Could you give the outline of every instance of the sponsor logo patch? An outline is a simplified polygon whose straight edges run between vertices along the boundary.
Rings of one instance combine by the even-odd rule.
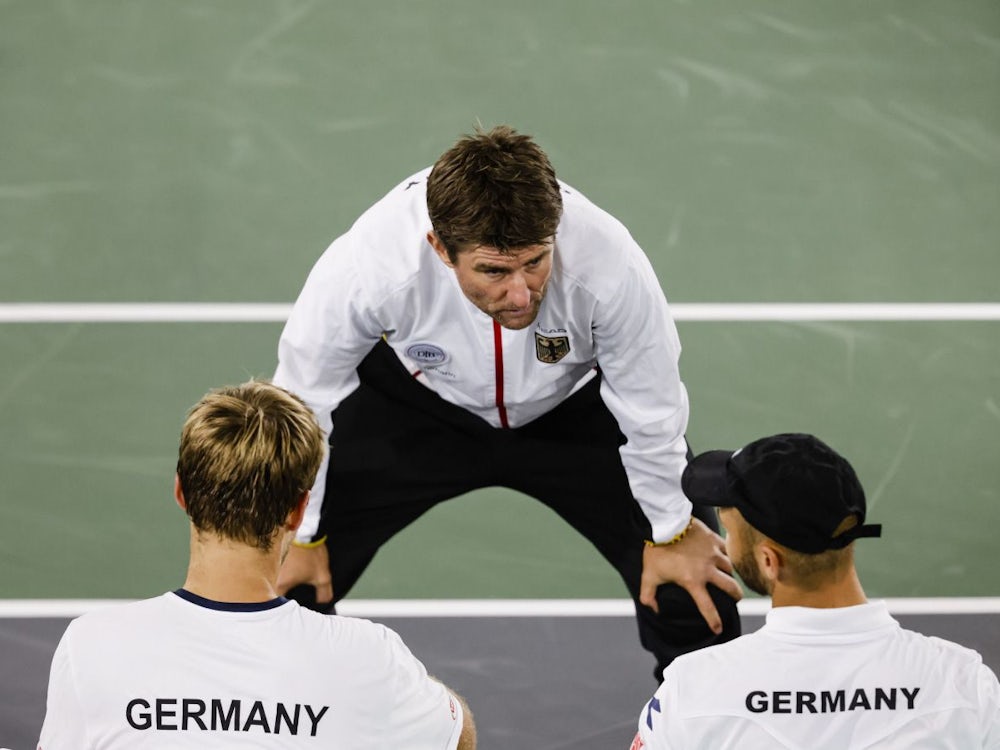
[[[447,353],[442,349],[434,344],[421,342],[413,344],[407,347],[405,351],[405,355],[425,367],[435,367],[443,364],[449,360]]]
[[[536,353],[537,359],[544,363],[550,364],[558,362],[570,352],[569,336],[545,336],[536,331],[535,333]]]

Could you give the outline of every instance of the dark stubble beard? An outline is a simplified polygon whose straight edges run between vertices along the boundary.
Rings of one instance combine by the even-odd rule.
[[[752,591],[763,596],[770,596],[771,592],[770,587],[770,583],[761,573],[758,565],[751,549],[743,553],[737,560],[733,561],[734,568],[747,587]]]

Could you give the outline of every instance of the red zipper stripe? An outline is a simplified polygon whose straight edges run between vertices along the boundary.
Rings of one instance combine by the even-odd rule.
[[[499,416],[502,429],[509,429],[506,408],[504,404],[503,373],[502,332],[500,324],[494,320],[493,322],[495,365],[495,401]]]

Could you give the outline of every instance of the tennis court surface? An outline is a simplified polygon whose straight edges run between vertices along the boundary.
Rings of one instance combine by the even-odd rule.
[[[0,747],[32,749],[42,711],[48,659],[66,622],[65,614],[19,609],[24,600],[59,602],[149,597],[180,585],[186,560],[186,521],[170,497],[177,438],[185,412],[207,389],[272,373],[281,322],[313,262],[332,239],[400,179],[429,164],[463,132],[503,121],[537,137],[564,179],[624,222],[649,255],[675,312],[684,349],[680,367],[692,402],[689,436],[695,450],[737,446],[766,433],[813,431],[851,459],[869,493],[872,521],[884,524],[884,537],[858,551],[861,576],[870,598],[933,600],[903,622],[975,647],[998,666],[996,540],[1000,507],[1000,6],[992,0],[916,4],[906,0],[840,4],[554,0],[503,3],[222,0],[134,1],[8,0],[0,4],[0,590]],[[350,598],[397,628],[432,670],[470,697],[486,748],[628,747],[633,719],[654,685],[627,615],[510,616],[500,601],[619,600],[622,586],[596,553],[539,504],[499,487],[449,502],[415,523],[383,549]],[[432,617],[384,613],[373,601],[498,601],[493,614]]]

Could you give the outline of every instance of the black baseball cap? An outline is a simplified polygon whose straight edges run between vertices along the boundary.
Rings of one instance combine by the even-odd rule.
[[[785,433],[759,439],[736,451],[716,450],[700,454],[689,463],[682,475],[682,489],[694,505],[737,508],[749,524],[768,537],[792,550],[812,554],[845,547],[857,538],[881,536],[881,525],[865,525],[866,503],[864,491],[851,465],[833,449],[811,434]],[[856,516],[858,524],[835,537],[835,532],[849,515]]]

